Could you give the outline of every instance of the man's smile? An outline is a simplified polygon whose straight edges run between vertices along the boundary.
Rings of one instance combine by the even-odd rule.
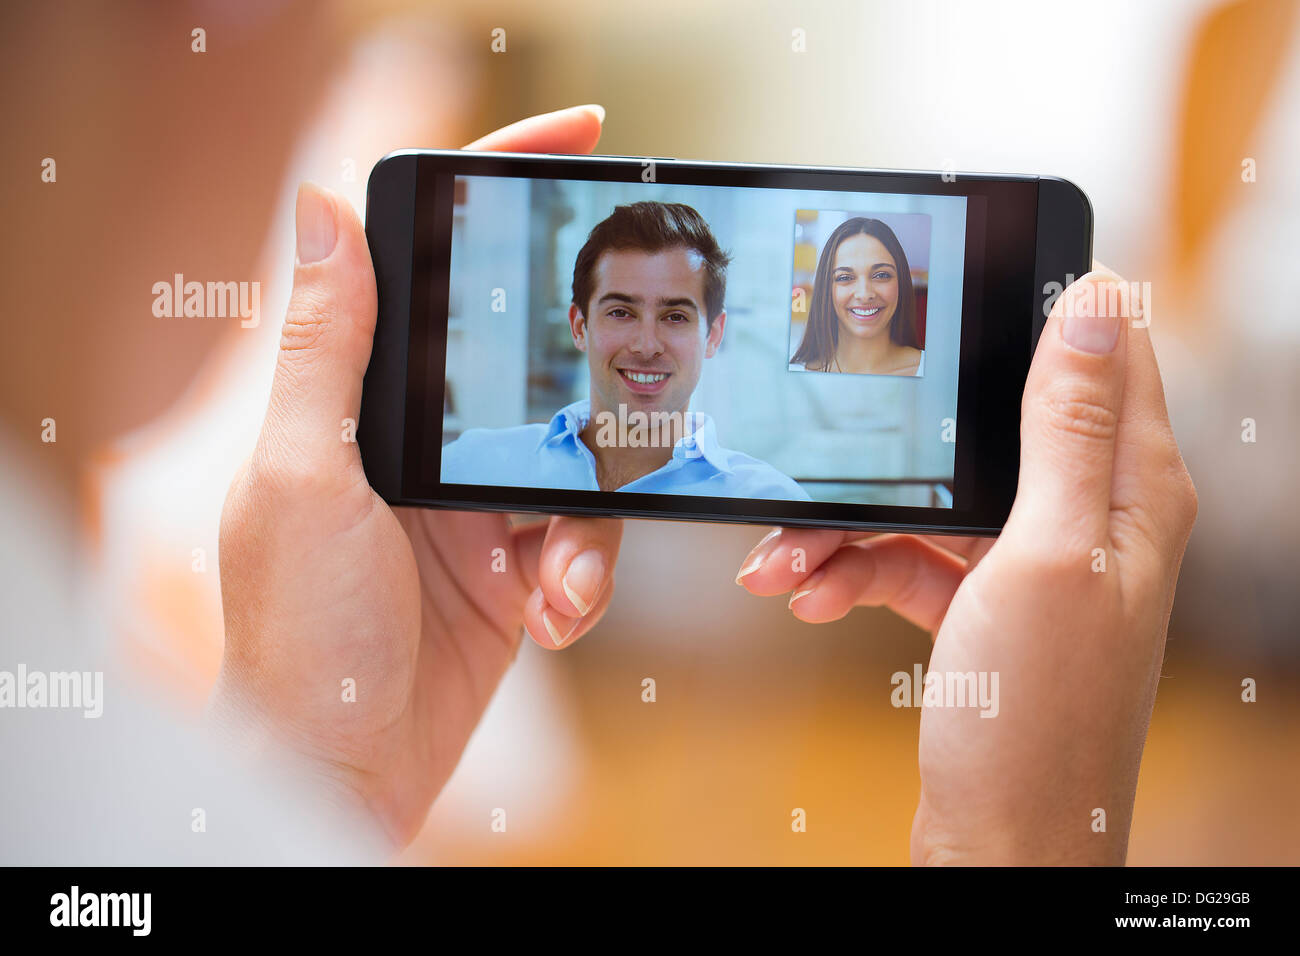
[[[655,370],[616,368],[624,382],[634,393],[646,395],[657,394],[665,388],[667,380],[671,377],[671,373]]]

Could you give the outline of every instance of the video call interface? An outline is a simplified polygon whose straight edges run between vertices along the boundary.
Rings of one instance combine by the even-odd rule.
[[[952,508],[968,198],[959,196],[471,176],[455,177],[442,423],[438,478],[447,484]],[[429,346],[441,359],[441,341]]]

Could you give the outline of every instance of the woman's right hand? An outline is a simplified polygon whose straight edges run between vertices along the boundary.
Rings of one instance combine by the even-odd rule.
[[[1071,285],[1054,305],[1034,357],[1022,403],[1020,486],[1007,524],[997,540],[785,530],[758,545],[737,580],[756,595],[795,592],[789,605],[798,618],[812,623],[840,619],[855,605],[887,606],[935,635],[929,670],[936,674],[998,674],[997,716],[982,720],[979,707],[925,707],[921,715],[919,753],[921,790],[910,841],[913,862],[991,864],[1124,863],[1143,744],[1153,707],[1176,580],[1197,510],[1197,497],[1173,436],[1149,332],[1128,320],[1139,313],[1124,295],[1117,315],[1106,315],[1116,277],[1096,270]],[[803,548],[806,571],[794,572],[793,549]]]
[[[255,752],[268,738],[288,748],[318,780],[317,793],[373,817],[397,850],[413,840],[520,646],[525,629],[536,643],[551,650],[570,645],[591,629],[609,605],[623,525],[617,520],[555,517],[546,523],[512,528],[502,514],[391,508],[369,487],[356,442],[343,440],[340,423],[357,420],[376,320],[376,280],[362,223],[346,201],[310,186],[301,189],[297,211],[298,259],[268,410],[257,445],[227,494],[220,531],[221,584],[227,641],[210,713],[238,745]],[[602,110],[583,107],[528,118],[471,144],[470,150],[589,153],[600,137]]]

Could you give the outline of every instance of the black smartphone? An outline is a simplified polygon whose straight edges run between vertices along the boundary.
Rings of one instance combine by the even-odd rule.
[[[1017,488],[1020,399],[1033,350],[1055,293],[1091,267],[1092,214],[1082,190],[1052,177],[737,164],[640,157],[403,151],[382,158],[368,180],[366,229],[378,282],[378,319],[356,435],[369,482],[387,502],[405,506],[970,534],[995,534],[1004,524]]]

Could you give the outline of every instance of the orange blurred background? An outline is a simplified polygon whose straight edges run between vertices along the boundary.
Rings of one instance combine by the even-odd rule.
[[[264,410],[293,259],[293,194],[303,178],[337,189],[362,210],[368,169],[392,148],[456,146],[525,115],[588,102],[609,111],[600,152],[738,161],[1060,174],[1078,183],[1094,202],[1096,257],[1130,280],[1152,282],[1152,330],[1179,441],[1200,495],[1200,518],[1185,561],[1137,797],[1130,864],[1294,864],[1300,861],[1300,679],[1296,414],[1300,401],[1300,165],[1300,19],[1291,0],[1060,4],[691,2],[259,3],[14,3],[4,8],[6,344],[27,360],[0,384],[6,427],[26,430],[70,394],[94,394],[104,418],[71,422],[63,473],[82,499],[114,646],[178,706],[197,713],[217,670],[222,639],[216,534],[225,487],[255,438]],[[831,626],[795,622],[780,599],[752,599],[731,581],[762,529],[629,521],[613,608],[596,631],[563,655],[525,647],[404,863],[905,864],[916,797],[917,712],[889,706],[890,674],[928,659],[928,636],[883,610],[860,609]],[[176,274],[262,283],[262,324],[163,323],[150,313],[152,283]],[[93,374],[69,374],[65,349],[94,353]],[[57,184],[40,182],[41,158],[57,158]],[[508,809],[509,832],[491,832],[493,809]],[[792,808],[808,811],[807,833],[791,833]],[[1240,701],[1246,677],[1258,682],[1258,703]],[[656,679],[657,702],[641,701],[643,678]],[[1241,441],[1244,418],[1257,421],[1258,441]],[[192,29],[205,29],[206,52],[192,51]],[[505,30],[505,52],[491,51],[496,28]]]

